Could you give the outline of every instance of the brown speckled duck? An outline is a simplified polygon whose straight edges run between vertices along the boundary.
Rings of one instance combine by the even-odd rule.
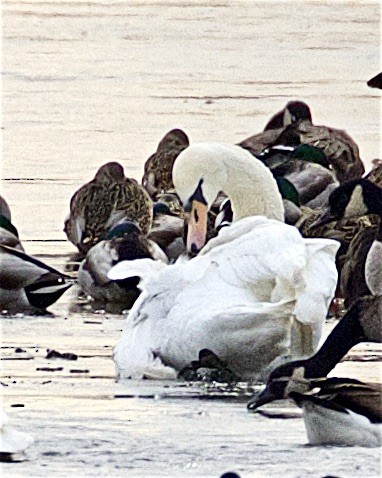
[[[142,184],[146,189],[153,200],[158,200],[157,195],[174,191],[174,186],[172,178],[172,169],[175,161],[180,152],[189,147],[189,140],[186,134],[181,129],[173,129],[165,135],[159,144],[157,150],[146,162],[144,168],[144,175],[142,179]]]
[[[275,115],[268,123],[264,132],[254,135],[239,143],[240,146],[248,150],[253,154],[258,154],[266,148],[276,145],[295,146],[299,144],[307,144],[321,149],[327,157],[330,163],[332,169],[340,183],[352,179],[361,177],[364,172],[364,166],[360,158],[358,147],[354,141],[345,131],[324,126],[313,126],[309,106],[302,102],[289,102],[283,111]]]
[[[132,221],[136,223],[144,235],[148,234],[152,219],[152,202],[146,191],[136,180],[125,177],[123,168],[118,162],[110,162],[99,168],[94,179],[80,188],[73,196],[70,203],[70,214],[65,223],[64,231],[71,242],[78,247],[80,253],[86,254],[89,249],[103,239],[111,228],[123,222]]]

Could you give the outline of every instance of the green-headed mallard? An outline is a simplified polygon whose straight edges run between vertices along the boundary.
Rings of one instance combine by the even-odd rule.
[[[101,240],[105,238],[109,230],[118,224],[127,221],[134,221],[145,236],[149,232],[152,219],[152,201],[144,188],[138,184],[136,180],[125,177],[123,168],[118,162],[110,162],[99,168],[94,179],[80,188],[73,196],[70,203],[70,214],[65,223],[65,231],[69,240],[78,247],[79,251],[84,254],[93,246]]]
[[[46,308],[53,304],[72,284],[66,282],[67,276],[31,256],[30,256],[19,250],[0,243],[0,310],[3,310],[10,314],[24,313],[29,314],[42,314],[46,313]]]
[[[112,267],[121,261],[129,261],[146,258],[168,262],[167,257],[158,245],[146,237],[133,222],[125,222],[114,227],[110,230],[105,238],[90,249],[80,266],[78,276],[78,282],[84,293],[91,296],[95,301],[95,307],[102,307],[114,312],[121,312],[125,309],[130,308],[139,294],[138,286],[139,279],[135,277],[122,281],[112,281],[106,275]]]
[[[174,186],[172,178],[172,169],[175,161],[180,152],[189,146],[189,140],[186,134],[181,129],[174,129],[167,133],[160,142],[156,151],[146,162],[144,168],[144,175],[142,179],[142,184],[146,189],[154,201],[159,200],[158,194],[161,194],[174,191]]]

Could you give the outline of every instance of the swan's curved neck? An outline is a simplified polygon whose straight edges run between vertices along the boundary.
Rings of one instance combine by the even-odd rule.
[[[270,171],[255,158],[249,158],[253,160],[253,164],[246,162],[236,161],[228,163],[224,161],[224,166],[226,169],[226,183],[222,186],[222,190],[227,194],[231,201],[231,205],[233,213],[233,220],[236,221],[245,217],[256,215],[263,215],[269,218],[284,221],[284,208],[281,196],[278,189],[277,184]]]

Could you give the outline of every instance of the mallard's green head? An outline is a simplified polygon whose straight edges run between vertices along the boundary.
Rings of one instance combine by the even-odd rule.
[[[140,229],[139,228],[134,222],[128,221],[123,223],[122,223],[115,226],[111,229],[108,232],[105,238],[105,240],[109,240],[113,238],[124,237],[128,235],[134,235],[132,234],[140,235],[141,233]]]
[[[17,230],[9,220],[8,218],[3,215],[0,215],[0,227],[1,227],[5,229],[17,237],[19,237],[18,231]]]
[[[291,156],[292,159],[297,159],[322,165],[327,168],[331,165],[330,164],[326,156],[321,149],[316,147],[305,144],[301,144],[295,148]]]
[[[300,205],[300,201],[298,192],[294,185],[288,180],[283,177],[277,176],[275,176],[276,181],[281,195],[283,198],[288,200],[295,204],[295,205],[299,207]]]

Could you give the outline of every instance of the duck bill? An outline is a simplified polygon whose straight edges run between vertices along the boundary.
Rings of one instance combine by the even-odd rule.
[[[191,203],[191,211],[189,215],[188,223],[187,244],[187,251],[196,254],[200,251],[205,244],[206,240],[207,226],[207,217],[208,209],[207,205],[199,201],[194,199]]]
[[[263,391],[258,394],[254,396],[248,401],[247,406],[248,410],[254,410],[258,408],[279,398],[272,394],[266,387]]]

